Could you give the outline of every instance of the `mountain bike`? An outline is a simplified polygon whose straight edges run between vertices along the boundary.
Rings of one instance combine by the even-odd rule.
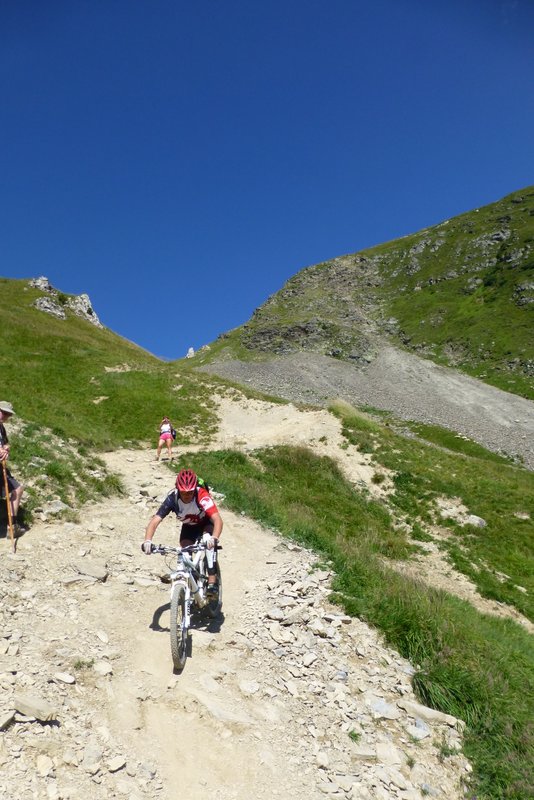
[[[152,553],[164,555],[176,555],[176,563],[169,576],[171,584],[170,595],[170,627],[171,651],[174,668],[178,671],[183,671],[187,657],[188,639],[193,605],[213,618],[219,615],[222,605],[222,585],[220,568],[217,557],[217,552],[221,547],[217,544],[214,552],[218,592],[213,595],[208,593],[207,554],[208,550],[206,542],[202,541],[182,548],[163,545],[152,545]]]

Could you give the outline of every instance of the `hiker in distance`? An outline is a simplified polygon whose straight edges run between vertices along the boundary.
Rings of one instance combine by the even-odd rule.
[[[178,521],[182,523],[180,534],[180,546],[185,547],[194,544],[205,534],[209,534],[207,559],[208,563],[208,594],[216,595],[218,590],[215,561],[215,546],[221,535],[223,527],[223,521],[215,503],[208,491],[199,481],[196,474],[190,469],[182,469],[177,476],[175,484],[176,488],[170,491],[155,515],[149,520],[145,533],[145,539],[141,546],[144,553],[150,556],[152,549],[152,539],[157,528],[164,518],[171,512],[175,513]]]
[[[9,457],[10,448],[9,441],[4,424],[15,413],[11,404],[6,401],[0,401],[0,463],[2,463],[2,470],[6,473],[9,496],[11,502],[12,518],[15,522],[18,512],[20,503],[24,488],[13,476],[7,466],[7,460]],[[6,500],[6,494],[4,480],[2,475],[1,490],[1,497]]]
[[[156,460],[159,460],[163,445],[165,444],[167,448],[170,460],[173,461],[172,446],[172,442],[176,435],[172,424],[167,416],[164,416],[159,427],[159,439],[157,449]]]

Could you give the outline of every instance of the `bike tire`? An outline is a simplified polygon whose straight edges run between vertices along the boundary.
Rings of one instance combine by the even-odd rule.
[[[173,589],[171,598],[170,611],[170,627],[171,651],[174,668],[179,671],[183,670],[186,661],[187,653],[187,629],[185,628],[186,610],[186,597],[184,585],[176,584]]]
[[[210,600],[208,600],[206,608],[208,613],[210,617],[215,618],[220,614],[222,607],[222,580],[220,566],[217,560],[216,565],[216,572],[218,585],[219,589],[217,597]]]

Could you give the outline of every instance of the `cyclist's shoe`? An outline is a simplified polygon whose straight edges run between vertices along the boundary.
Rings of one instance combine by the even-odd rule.
[[[209,583],[207,586],[207,591],[206,589],[207,595],[208,597],[213,598],[217,597],[219,593],[219,587],[217,582],[213,583]]]
[[[171,583],[171,578],[170,574],[166,573],[161,575],[160,576],[160,580],[162,583],[169,584]]]

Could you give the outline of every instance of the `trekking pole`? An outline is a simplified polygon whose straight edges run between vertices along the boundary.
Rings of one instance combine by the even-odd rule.
[[[12,514],[11,501],[8,483],[7,472],[5,460],[3,460],[2,463],[5,491],[6,501],[8,520],[9,529],[13,552],[15,552],[15,543],[13,525]]]

